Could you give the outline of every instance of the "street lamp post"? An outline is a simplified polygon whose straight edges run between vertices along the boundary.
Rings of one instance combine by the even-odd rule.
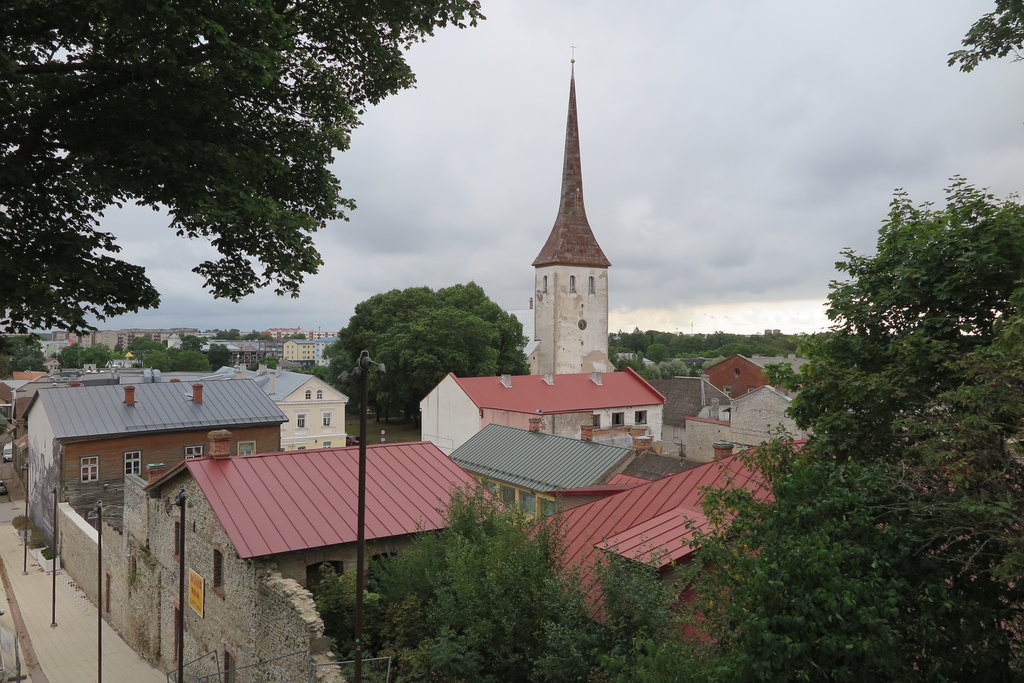
[[[184,683],[184,676],[183,672],[184,664],[184,648],[183,639],[185,612],[184,607],[185,583],[185,512],[187,496],[182,488],[174,503],[180,510],[179,535],[177,539],[179,555],[179,592],[178,596],[179,614],[176,637],[177,641],[177,683]]]
[[[357,509],[357,564],[355,626],[354,683],[362,683],[362,670],[363,648],[362,638],[365,579],[365,567],[364,563],[365,549],[366,463],[367,425],[368,380],[370,367],[374,367],[383,374],[385,369],[383,364],[372,361],[367,350],[363,350],[353,371],[354,376],[360,381],[360,423]]]
[[[53,570],[51,573],[51,628],[57,627],[55,615],[56,582],[58,551],[58,486],[54,485],[52,489],[53,495],[53,548],[55,560]]]
[[[102,683],[102,613],[103,609],[102,580],[103,576],[102,565],[102,530],[103,504],[101,499],[95,505],[94,510],[97,520],[98,543],[97,562],[97,594],[98,598],[97,605],[98,609],[97,628],[97,656],[97,682]]]
[[[22,480],[24,489],[25,505],[25,515],[26,527],[24,532],[23,565],[23,575],[27,575],[27,549],[28,539],[30,532],[27,525],[29,512],[28,506],[29,504],[29,469],[27,460],[21,467],[23,473]]]

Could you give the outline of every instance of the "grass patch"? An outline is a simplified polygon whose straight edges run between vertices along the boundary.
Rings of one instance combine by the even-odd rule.
[[[368,444],[380,443],[381,436],[380,431],[385,429],[385,437],[387,443],[394,443],[413,442],[421,440],[421,428],[410,421],[392,419],[391,422],[377,421],[373,415],[369,415],[367,422]],[[359,433],[359,416],[347,416],[346,423],[346,434],[356,437]]]

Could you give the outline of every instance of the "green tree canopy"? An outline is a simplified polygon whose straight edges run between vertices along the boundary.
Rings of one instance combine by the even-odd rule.
[[[962,71],[970,72],[983,61],[993,58],[1002,58],[1012,54],[1016,60],[1021,60],[1024,49],[1024,4],[1019,0],[995,0],[995,10],[981,17],[970,29],[962,42],[964,49],[950,53],[949,66],[958,65]]]
[[[905,419],[926,414],[936,396],[961,384],[965,378],[948,366],[968,353],[992,345],[996,323],[1018,312],[1012,296],[1024,276],[1024,208],[1015,200],[1000,201],[957,178],[947,192],[946,207],[914,206],[905,193],[896,193],[887,220],[881,228],[875,256],[860,256],[848,249],[836,267],[849,275],[849,280],[832,282],[827,314],[833,322],[832,330],[809,339],[803,351],[811,361],[789,387],[800,392],[793,402],[792,414],[800,428],[811,428],[831,453],[870,459],[891,456],[894,448],[907,446],[911,439],[904,427]]]
[[[219,344],[211,344],[207,353],[207,357],[210,365],[213,369],[218,369],[225,366],[230,362],[231,356],[231,352],[226,346]]]
[[[32,335],[7,338],[0,348],[0,377],[5,378],[11,377],[14,371],[44,371],[46,359],[43,353],[37,337]]]
[[[348,325],[338,333],[338,341],[327,351],[334,376],[351,369],[362,350],[368,350],[374,360],[385,364],[387,374],[371,374],[371,401],[381,409],[417,414],[419,402],[449,372],[468,377],[502,374],[527,374],[528,368],[523,352],[526,342],[520,323],[487,297],[482,288],[472,282],[434,291],[426,286],[378,294],[357,305]],[[352,388],[344,387],[351,397],[359,395]]]
[[[350,135],[366,108],[415,83],[403,51],[441,27],[473,25],[482,17],[477,0],[370,3],[248,2],[155,2],[71,0],[54,3],[31,0],[0,5],[0,242],[0,270],[6,277],[0,296],[0,331],[55,327],[77,331],[88,327],[88,317],[104,318],[157,305],[160,298],[142,268],[118,258],[115,237],[101,229],[100,219],[105,208],[130,203],[165,209],[178,236],[208,240],[220,254],[194,267],[214,296],[237,300],[263,286],[295,297],[305,274],[315,273],[322,262],[311,235],[352,207],[329,168],[335,151],[348,148]]]

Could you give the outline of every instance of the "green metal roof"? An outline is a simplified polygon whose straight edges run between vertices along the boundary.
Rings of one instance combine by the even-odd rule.
[[[515,428],[492,423],[488,425],[452,453],[451,458],[464,469],[474,474],[501,481],[533,491],[550,491],[588,486],[604,482],[632,456],[632,449]]]

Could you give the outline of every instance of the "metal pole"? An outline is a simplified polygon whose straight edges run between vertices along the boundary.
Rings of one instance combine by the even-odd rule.
[[[57,570],[57,563],[58,556],[57,552],[58,544],[58,486],[54,485],[52,490],[53,492],[53,546],[55,562],[51,577],[52,582],[51,591],[51,628],[57,627],[55,614],[56,578]]]
[[[98,594],[97,642],[98,643],[97,682],[102,683],[102,621],[103,604],[102,581],[103,577],[102,564],[102,542],[103,504],[101,499],[96,505],[97,518],[98,546],[97,580]]]
[[[354,679],[355,683],[362,683],[362,644],[365,573],[364,563],[365,545],[365,504],[367,424],[368,378],[371,361],[368,352],[363,350],[358,362],[360,374],[360,424],[357,509],[357,574],[355,628]]]
[[[28,463],[24,462],[21,468],[24,474],[23,478],[23,482],[25,498],[25,515],[26,523],[28,522],[29,508],[29,470]],[[30,531],[27,525],[24,532],[23,565],[23,575],[27,575],[27,549],[28,539]]]
[[[180,509],[179,536],[178,540],[179,548],[179,592],[178,598],[179,606],[179,617],[177,627],[177,683],[184,683],[184,648],[183,639],[185,612],[184,607],[185,583],[185,512],[186,494],[183,488],[179,494],[175,503]]]

